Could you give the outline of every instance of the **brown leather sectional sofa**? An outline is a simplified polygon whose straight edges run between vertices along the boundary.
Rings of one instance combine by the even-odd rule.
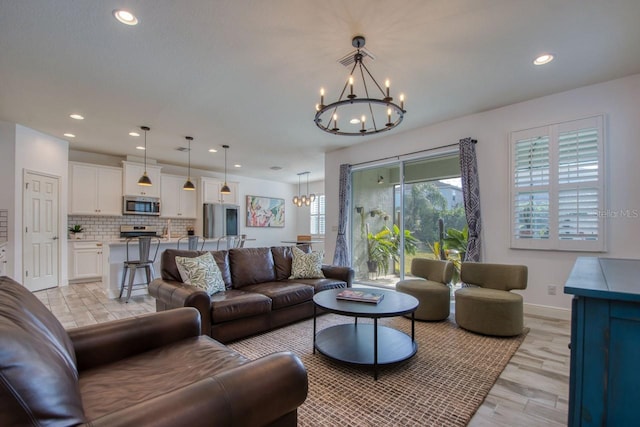
[[[297,409],[306,399],[308,388],[307,372],[297,356],[287,352],[276,353],[252,361],[207,336],[201,335],[200,315],[194,308],[184,308],[78,328],[66,331],[49,310],[27,289],[7,277],[0,277],[0,426],[161,426],[297,426]]]
[[[195,257],[206,252],[167,249],[163,252],[161,258],[161,278],[153,280],[149,287],[149,293],[156,298],[156,310],[160,311],[181,307],[195,307],[201,312],[203,333],[225,343],[313,316],[313,293],[328,289],[352,286],[354,271],[349,267],[323,266],[324,279],[291,279],[292,249],[286,246],[281,247],[243,248],[212,252],[226,285],[226,290],[210,296],[201,289],[182,283],[175,261],[176,256]]]

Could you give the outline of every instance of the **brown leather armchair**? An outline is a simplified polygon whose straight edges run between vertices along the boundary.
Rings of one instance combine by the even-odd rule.
[[[0,277],[0,335],[2,346],[0,356],[0,425],[38,425],[59,426],[82,425],[105,426],[232,426],[295,426],[297,422],[297,408],[306,398],[308,386],[306,370],[296,355],[287,352],[276,353],[251,361],[208,336],[200,336],[200,316],[195,308],[183,308],[74,329],[67,332],[47,308],[23,286],[6,277]]]

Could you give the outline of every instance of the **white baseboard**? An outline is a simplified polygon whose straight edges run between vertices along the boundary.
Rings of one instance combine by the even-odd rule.
[[[562,320],[571,320],[571,310],[567,309],[534,304],[529,304],[525,303],[523,308],[525,314],[537,315]]]

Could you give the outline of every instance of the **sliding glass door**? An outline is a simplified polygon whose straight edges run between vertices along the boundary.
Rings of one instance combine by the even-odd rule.
[[[463,229],[465,223],[460,180],[458,155],[455,153],[392,163],[353,170],[352,175],[352,188],[351,239],[352,261],[358,283],[393,287],[397,281],[409,276],[411,259],[417,256],[433,258],[439,254],[441,236],[447,228]]]
[[[401,215],[395,200],[395,188],[400,184],[400,164],[392,164],[352,172],[352,204],[353,208],[351,226],[352,258],[357,280],[366,283],[388,284],[398,277],[395,273],[396,262],[399,258],[400,254],[394,234],[394,226]]]

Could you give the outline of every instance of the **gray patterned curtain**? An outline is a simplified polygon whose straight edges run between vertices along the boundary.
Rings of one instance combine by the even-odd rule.
[[[469,233],[467,249],[464,261],[480,262],[481,258],[481,244],[480,240],[481,226],[480,196],[479,187],[479,180],[476,155],[475,145],[477,141],[470,138],[466,138],[459,141],[461,179],[464,204]]]
[[[336,241],[336,245],[334,254],[333,265],[344,266],[350,266],[350,262],[349,251],[346,237],[346,233],[348,218],[348,211],[350,189],[351,183],[350,179],[351,165],[347,164],[343,164],[340,166],[339,189],[339,216],[338,233]]]

